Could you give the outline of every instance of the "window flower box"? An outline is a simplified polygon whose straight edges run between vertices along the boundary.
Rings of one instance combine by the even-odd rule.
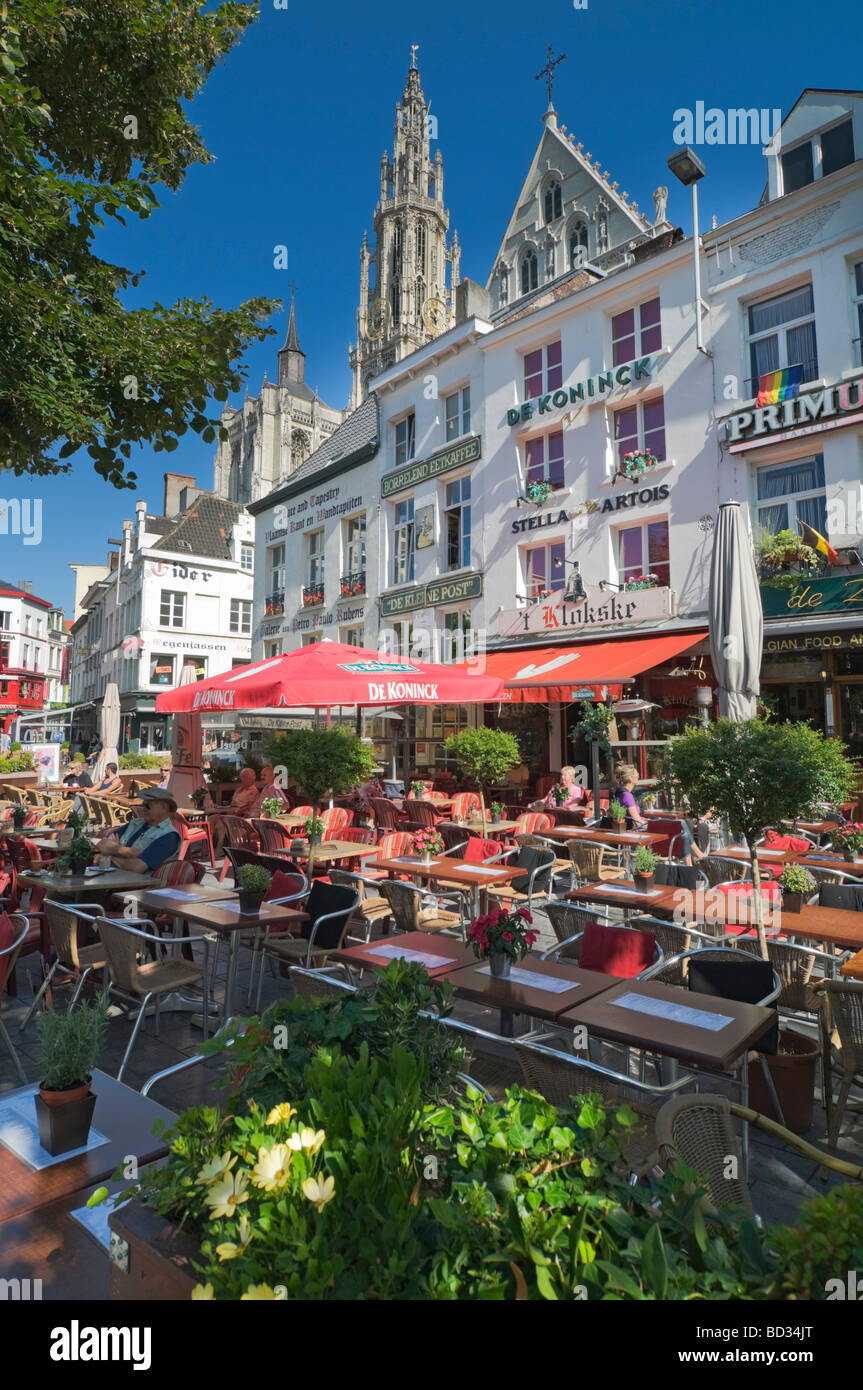
[[[624,591],[629,591],[646,589],[650,589],[659,585],[659,580],[657,575],[653,574],[639,574],[633,576],[625,581],[624,586]]]
[[[340,578],[340,597],[347,598],[362,596],[366,595],[366,573],[364,571],[346,574]]]
[[[622,478],[628,481],[638,481],[659,463],[652,450],[648,449],[632,450],[623,455],[613,479]]]
[[[324,587],[322,583],[318,585],[308,585],[303,587],[303,607],[321,606],[324,602]]]

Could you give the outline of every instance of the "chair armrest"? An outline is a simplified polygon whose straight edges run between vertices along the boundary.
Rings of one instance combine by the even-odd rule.
[[[142,1086],[140,1094],[147,1097],[151,1090],[157,1083],[166,1078],[192,1068],[207,1060],[209,1055],[199,1053],[163,1069],[149,1077]],[[223,1023],[219,1029],[208,1041],[213,1042],[223,1034],[237,1021],[232,1015]],[[229,1047],[233,1045],[235,1039],[230,1038],[225,1046]]]
[[[574,944],[582,939],[584,932],[582,931],[564,940],[557,943],[551,948],[540,954],[540,960],[554,959],[558,953],[566,947]]]
[[[310,935],[308,939],[309,945],[309,955],[311,955],[316,936],[320,927],[326,922],[344,918],[346,922],[361,903],[360,894],[355,894],[353,903],[336,911],[322,915],[313,922]]]

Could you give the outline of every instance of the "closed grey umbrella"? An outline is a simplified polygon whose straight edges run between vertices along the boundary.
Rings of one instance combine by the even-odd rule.
[[[100,719],[100,730],[103,747],[95,766],[93,779],[94,785],[98,785],[99,780],[106,775],[106,770],[109,763],[119,765],[118,744],[121,718],[119,692],[116,682],[111,681],[106,684]]]
[[[710,577],[709,618],[711,658],[718,681],[717,693],[720,715],[738,721],[755,717],[757,700],[760,689],[760,671],[763,637],[763,618],[759,585],[748,529],[737,501],[720,504],[715,533]]]

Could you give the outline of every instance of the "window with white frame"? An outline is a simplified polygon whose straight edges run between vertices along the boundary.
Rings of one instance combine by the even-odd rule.
[[[363,647],[363,630],[362,626],[345,628],[340,630],[340,640],[343,644],[359,647]]]
[[[243,543],[240,548],[240,566],[243,571],[252,572],[254,568],[254,545]]]
[[[470,606],[444,612],[442,616],[443,627],[440,636],[441,647],[440,660],[444,663],[462,662],[472,656],[472,631]]]
[[[564,589],[566,578],[566,543],[562,540],[556,540],[524,551],[524,576],[527,595],[531,600]]]
[[[12,626],[12,616],[11,611],[5,610],[0,610],[0,631],[10,631]]]
[[[558,339],[524,355],[524,395],[526,399],[535,399],[562,386],[562,364],[561,343]]]
[[[415,529],[414,524],[414,498],[410,497],[396,502],[393,507],[393,540],[391,584],[396,585],[412,582],[414,578]]]
[[[612,358],[614,367],[634,361],[637,358],[659,351],[662,345],[660,300],[658,296],[612,316]]]
[[[269,575],[268,588],[268,595],[271,600],[278,598],[278,603],[283,604],[285,584],[285,546],[283,543],[270,548],[268,552],[268,571]]]
[[[655,576],[660,587],[670,586],[669,533],[667,518],[655,520],[650,520],[617,529],[617,559],[619,582],[624,583],[649,575]]]
[[[180,591],[174,591],[162,590],[160,596],[160,627],[182,628],[185,621],[185,607],[186,595]]]
[[[207,672],[207,658],[196,654],[186,654],[183,658],[183,667],[188,666],[194,667],[196,680],[201,680],[206,678]]]
[[[650,450],[660,463],[666,459],[664,402],[661,396],[653,400],[642,402],[614,412],[614,434],[617,459],[620,464],[626,454],[638,450]]]
[[[366,561],[366,517],[364,513],[359,516],[347,519],[343,524],[343,538],[344,570],[346,576],[365,577]]]
[[[324,531],[322,527],[321,529],[308,533],[305,538],[306,552],[306,585],[311,588],[322,588],[324,584]]]
[[[264,642],[264,659],[272,659],[282,655],[281,643],[281,639],[275,639]]]
[[[384,631],[385,646],[383,650],[394,656],[409,658],[411,654],[413,635],[413,623],[409,620],[400,620],[393,623],[390,628]]]
[[[818,454],[784,463],[760,466],[756,470],[757,519],[759,526],[772,533],[788,529],[797,532],[797,522],[804,522],[823,535],[827,534],[827,514],[823,455]]]
[[[471,562],[471,507],[470,502],[471,490],[470,477],[466,476],[446,484],[444,514],[444,535],[446,551],[445,563],[447,571],[468,567]]]
[[[235,598],[231,598],[230,605],[229,630],[232,635],[240,635],[247,636],[251,634],[252,626],[252,602]]]
[[[415,446],[415,417],[414,412],[410,412],[406,417],[395,424],[394,430],[395,462],[397,467],[414,458]]]
[[[564,459],[563,432],[558,430],[526,440],[525,451],[526,484],[549,481],[556,490],[564,487]]]
[[[863,365],[863,260],[853,266],[854,281],[852,295],[852,301],[854,313],[854,325],[856,329],[856,336],[853,341],[856,349],[856,359],[857,365]]]
[[[827,129],[781,153],[781,160],[783,193],[787,195],[813,182],[819,169],[821,177],[825,177],[854,162],[855,158],[852,119],[848,117]]]
[[[302,635],[302,646],[307,647],[319,643],[322,639],[322,635],[319,631],[315,633],[307,634]]]
[[[446,440],[450,441],[468,433],[471,427],[470,386],[468,385],[445,397]]]
[[[801,367],[800,381],[814,381],[818,376],[818,361],[813,293],[812,286],[807,284],[775,297],[749,305],[747,311],[747,339],[750,374],[747,396],[756,396],[761,376],[786,368]]]

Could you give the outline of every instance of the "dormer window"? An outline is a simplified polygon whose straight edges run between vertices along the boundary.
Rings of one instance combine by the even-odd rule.
[[[569,237],[569,265],[571,269],[579,268],[588,258],[588,231],[585,223],[581,219],[572,225]]]
[[[524,254],[521,265],[521,293],[525,294],[538,287],[538,258],[534,248],[528,248]]]
[[[854,162],[855,158],[852,121],[848,118],[784,152],[780,156],[782,172],[782,188],[784,194],[789,194],[813,182],[816,177],[826,177]]]
[[[545,223],[547,224],[562,216],[562,198],[560,184],[554,180],[546,189],[544,197],[544,209]]]

